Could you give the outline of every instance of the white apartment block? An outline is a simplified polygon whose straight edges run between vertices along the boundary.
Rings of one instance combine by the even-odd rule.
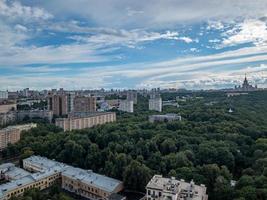
[[[146,200],[208,200],[208,196],[206,193],[206,189],[205,185],[196,185],[192,180],[190,183],[186,182],[182,179],[177,181],[174,177],[170,178],[165,178],[160,175],[154,175],[152,179],[149,182],[146,187]]]
[[[119,109],[121,111],[133,113],[134,111],[134,101],[130,100],[120,100]]]
[[[162,98],[160,97],[156,97],[158,98],[153,98],[149,99],[149,110],[154,111],[162,112]]]

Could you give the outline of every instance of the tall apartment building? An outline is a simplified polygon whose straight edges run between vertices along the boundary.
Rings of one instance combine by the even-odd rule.
[[[48,110],[54,111],[53,112],[53,114],[59,116],[67,115],[69,113],[73,111],[74,107],[74,100],[75,94],[71,93],[66,94],[64,93],[62,94],[56,94],[49,97],[48,98]]]
[[[157,97],[149,99],[149,110],[153,110],[155,111],[162,112],[162,101],[161,97]]]
[[[0,130],[0,150],[1,150],[7,147],[8,144],[13,144],[19,141],[20,139],[21,133],[22,131],[26,131],[37,126],[38,125],[31,123],[33,124],[18,125],[14,126],[10,126],[6,128]]]
[[[122,111],[127,112],[133,113],[134,111],[134,103],[133,101],[125,100],[120,100],[119,106],[118,110]]]
[[[56,126],[61,127],[65,131],[69,131],[79,129],[89,128],[94,126],[107,123],[116,121],[116,113],[110,112],[100,112],[98,113],[74,113],[69,115],[68,118],[57,118],[55,122]]]
[[[128,91],[127,94],[127,100],[129,101],[133,101],[134,104],[137,104],[137,92],[135,91]]]
[[[0,165],[0,172],[1,178],[9,182],[0,185],[0,200],[7,200],[14,196],[21,196],[27,190],[31,188],[36,188],[43,190],[51,186],[57,182],[61,183],[62,188],[77,195],[93,200],[97,200],[101,199],[106,200],[113,194],[115,194],[123,189],[123,184],[121,181],[98,174],[97,174],[90,170],[86,170],[72,167],[72,166],[42,157],[38,156],[32,156],[28,158],[23,160],[23,169],[16,167],[12,163],[7,163]]]
[[[192,180],[190,183],[186,182],[182,179],[177,181],[174,177],[170,178],[165,178],[160,175],[154,175],[152,179],[149,182],[146,187],[146,200],[166,200],[164,199],[173,200],[208,200],[208,196],[206,193],[206,189],[205,185],[196,185]]]
[[[96,112],[96,98],[94,97],[75,97],[74,100],[74,112]]]

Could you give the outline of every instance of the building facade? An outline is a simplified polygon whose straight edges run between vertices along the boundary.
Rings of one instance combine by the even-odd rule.
[[[60,127],[61,128],[65,131],[69,131],[79,129],[89,128],[94,126],[103,124],[116,121],[116,113],[110,112],[102,112],[104,113],[98,112],[100,113],[79,113],[67,116],[69,117],[67,118],[57,118],[55,122],[56,126]]]
[[[153,123],[156,122],[166,122],[177,121],[181,121],[182,119],[182,117],[181,116],[176,114],[168,113],[169,114],[161,115],[153,115],[149,116],[149,122]]]
[[[30,119],[38,118],[47,120],[47,121],[51,123],[53,118],[53,111],[45,110],[20,110],[22,111],[17,111],[17,120],[20,121],[24,120],[27,116]]]
[[[133,113],[134,111],[134,103],[133,101],[125,100],[120,100],[119,106],[118,110],[122,111],[127,112]]]
[[[96,112],[96,98],[94,97],[75,97],[74,100],[74,112]]]
[[[8,144],[13,144],[19,141],[20,139],[21,133],[22,131],[26,131],[32,128],[37,127],[37,125],[32,123],[33,124],[18,125],[14,126],[10,126],[6,128],[0,130],[0,150],[2,150],[7,147]]]
[[[190,183],[186,182],[182,179],[177,181],[174,177],[170,178],[165,178],[160,175],[154,175],[152,179],[149,182],[146,187],[146,200],[166,200],[164,199],[173,200],[208,200],[208,196],[206,193],[206,189],[205,185],[196,185],[192,180]]]
[[[4,179],[9,182],[0,185],[0,200],[7,200],[14,196],[22,196],[25,191],[32,188],[38,188],[39,190],[43,190],[51,186],[56,183],[61,183],[62,188],[77,195],[93,200],[101,200],[99,199],[107,200],[113,194],[120,192],[123,188],[123,184],[121,181],[98,174],[97,174],[90,170],[86,170],[72,167],[72,166],[42,157],[38,156],[32,156],[28,158],[23,160],[23,169],[15,167],[14,164],[8,163],[0,165],[1,179]]]
[[[135,91],[128,91],[126,95],[127,95],[127,100],[129,101],[133,101],[134,104],[137,104],[137,92]]]
[[[8,91],[0,91],[0,100],[8,99]]]
[[[157,98],[153,98],[149,99],[149,110],[154,111],[162,112],[162,98],[160,97],[155,97]]]

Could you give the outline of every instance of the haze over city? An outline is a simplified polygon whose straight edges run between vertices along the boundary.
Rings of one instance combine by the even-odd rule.
[[[267,0],[261,0],[252,1],[248,0],[149,0],[145,1],[111,0],[104,1],[88,0],[59,0],[55,1],[5,0],[0,0],[0,90],[16,90],[29,87],[33,89],[47,89],[64,87],[65,89],[124,88],[151,88],[155,87],[168,88],[206,89],[230,88],[241,84],[246,73],[250,82],[261,87],[267,87]]]

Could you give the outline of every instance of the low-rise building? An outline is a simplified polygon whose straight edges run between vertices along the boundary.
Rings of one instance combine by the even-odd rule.
[[[111,194],[120,192],[123,188],[123,185],[121,181],[111,178],[98,174],[95,173],[90,170],[86,170],[78,168],[70,167],[67,168],[67,169],[62,172],[62,188],[77,195],[90,199],[108,199],[108,198]]]
[[[170,113],[169,114],[161,115],[153,115],[149,116],[149,122],[153,122],[151,123],[158,122],[163,122],[178,121],[176,120],[180,121],[182,120],[181,116],[176,114]]]
[[[8,99],[8,91],[0,91],[0,100]]]
[[[102,175],[95,173],[90,170],[86,170],[72,167],[72,166],[42,157],[38,156],[32,156],[28,158],[23,160],[23,169],[14,166],[14,164],[8,163],[0,165],[1,179],[6,179],[7,183],[0,185],[0,200],[7,200],[14,196],[21,196],[27,190],[31,188],[36,188],[43,190],[49,187],[57,182],[61,183],[62,189],[66,190],[82,197],[87,198],[93,200],[107,200],[111,196],[123,190],[123,184],[121,181]]]
[[[37,126],[38,125],[31,123],[33,124],[18,125],[14,126],[10,126],[6,128],[0,130],[0,150],[1,150],[7,147],[8,144],[13,144],[19,141],[20,139],[21,133],[22,131],[26,131]]]
[[[182,179],[177,181],[174,177],[170,178],[165,178],[160,175],[154,175],[152,179],[149,182],[146,187],[146,200],[167,200],[165,199],[172,200],[208,200],[208,196],[206,193],[206,189],[205,185],[196,185],[192,180],[190,183],[186,182]]]
[[[65,131],[69,131],[79,129],[89,128],[94,126],[112,122],[116,121],[116,113],[112,112],[98,112],[96,113],[74,113],[69,115],[68,118],[57,118],[55,122],[56,126],[61,127]]]
[[[4,102],[0,104],[0,113],[6,113],[12,111],[16,111],[17,109],[17,104],[13,102]]]
[[[120,100],[119,108],[117,108],[121,111],[133,113],[134,111],[134,102],[131,100]]]
[[[6,113],[0,113],[0,126],[5,126],[9,124],[11,124],[15,122],[16,122],[17,116],[17,115],[16,111],[10,111]]]
[[[19,110],[21,111],[17,111],[17,120],[21,121],[25,119],[27,116],[30,119],[38,118],[47,120],[48,121],[51,123],[53,118],[53,112],[49,110]]]

